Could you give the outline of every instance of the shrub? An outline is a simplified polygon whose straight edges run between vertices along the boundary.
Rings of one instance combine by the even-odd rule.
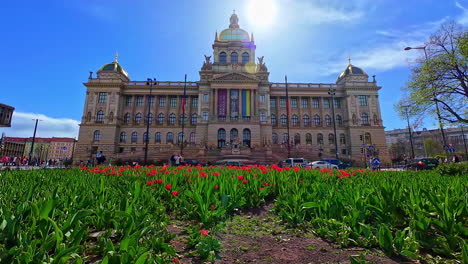
[[[453,176],[460,175],[468,175],[468,162],[463,162],[459,163],[453,163],[445,165],[438,166],[437,171],[440,175]]]

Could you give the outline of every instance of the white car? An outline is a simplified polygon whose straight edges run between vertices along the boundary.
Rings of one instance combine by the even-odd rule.
[[[325,168],[330,169],[338,169],[338,166],[330,163],[326,161],[315,161],[308,163],[308,167],[309,166],[314,169],[321,169]]]

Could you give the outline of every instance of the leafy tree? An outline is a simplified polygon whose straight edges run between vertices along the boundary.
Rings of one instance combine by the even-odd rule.
[[[432,157],[437,156],[435,155],[443,153],[444,149],[443,151],[442,145],[441,143],[432,138],[425,138],[423,142],[424,146],[427,156]]]
[[[390,146],[390,150],[391,158],[393,162],[398,162],[403,161],[409,152],[408,151],[407,147],[408,143],[401,139],[398,139],[396,143],[395,143]]]
[[[405,89],[406,96],[395,106],[402,117],[405,117],[404,109],[402,109],[402,105],[411,105],[410,113],[414,116],[424,116],[431,113],[436,113],[436,101],[440,110],[440,118],[444,121],[450,123],[460,122],[464,123],[468,123],[468,42],[468,31],[454,22],[450,22],[442,25],[439,31],[435,34],[431,36],[425,46],[425,55],[420,59],[421,63],[416,67],[412,71],[411,77]]]

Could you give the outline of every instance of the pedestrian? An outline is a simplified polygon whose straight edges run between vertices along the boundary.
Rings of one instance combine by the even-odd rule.
[[[453,155],[452,161],[453,163],[457,163],[460,162],[459,157],[457,155]]]
[[[99,165],[103,163],[106,159],[105,156],[104,156],[102,151],[100,151],[96,156],[97,164]]]
[[[173,154],[170,158],[170,162],[171,166],[174,166],[175,164],[175,156],[177,155]]]
[[[175,166],[179,166],[180,164],[181,158],[182,158],[180,154],[178,154],[174,156],[175,164]]]

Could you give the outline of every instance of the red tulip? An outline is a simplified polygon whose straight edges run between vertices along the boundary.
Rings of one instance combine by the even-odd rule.
[[[164,187],[168,190],[169,190],[173,187],[169,184],[168,184]]]
[[[201,235],[203,236],[207,236],[209,232],[209,230],[200,230]]]
[[[178,192],[177,191],[173,191],[172,194],[174,196],[178,196]]]
[[[239,175],[237,178],[239,179],[237,180],[243,180],[244,179],[243,175]]]
[[[248,182],[249,181],[245,180],[244,179],[243,184],[247,184]]]

